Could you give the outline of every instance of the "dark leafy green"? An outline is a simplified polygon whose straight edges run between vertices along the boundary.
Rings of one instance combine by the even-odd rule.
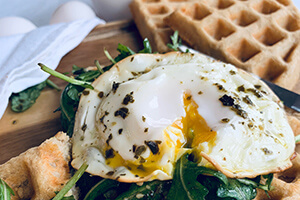
[[[61,90],[56,84],[51,81],[52,80],[47,79],[47,80],[34,86],[28,88],[18,93],[16,93],[12,94],[10,98],[11,100],[11,109],[15,112],[23,112],[28,109],[35,103],[37,98],[40,96],[41,92],[46,86],[46,85],[59,91]]]
[[[46,82],[45,81],[41,83],[26,89],[20,92],[21,93],[12,94],[10,98],[11,98],[11,109],[15,112],[22,112],[28,109],[35,103],[37,98],[39,97],[41,92],[46,86]]]
[[[207,168],[201,166],[197,166],[195,162],[189,160],[187,153],[177,161],[173,178],[173,182],[170,190],[167,199],[174,200],[187,199],[191,200],[208,199],[216,199],[214,200],[223,199],[250,200],[255,198],[257,194],[256,188],[262,189],[266,191],[271,190],[271,183],[273,175],[272,174],[264,176],[266,180],[266,185],[260,183],[261,177],[259,176],[253,179],[232,179],[228,178],[220,172]]]
[[[129,56],[136,54],[136,53],[127,46],[126,46],[122,44],[118,44],[117,50],[121,53],[114,59],[112,58],[111,57],[107,51],[105,51],[108,58],[110,59],[113,64],[104,68],[104,71],[108,70],[105,68],[109,68],[113,66],[113,65],[114,64],[120,61]],[[149,41],[146,37],[143,42],[143,44],[144,48],[137,53],[152,53],[152,49]]]
[[[87,194],[84,199],[84,200],[88,200],[105,199],[111,199],[111,198],[116,196],[116,190],[113,190],[118,188],[120,184],[120,182],[114,180],[108,179],[103,179],[94,186]]]
[[[72,177],[60,191],[53,199],[54,200],[61,200],[65,198],[64,195],[67,194],[67,193],[76,183],[84,173],[88,166],[86,163],[83,163],[79,169],[75,173]]]
[[[73,132],[74,123],[76,110],[78,106],[81,93],[85,88],[81,85],[76,85],[70,82],[66,87],[62,93],[60,102],[60,106],[59,110],[61,111],[61,121],[63,129],[67,132],[69,136],[72,136]],[[91,83],[104,72],[110,69],[113,65],[113,64],[100,69],[99,62],[95,61],[95,65],[97,66],[98,70],[93,70],[87,71],[83,68],[73,65],[72,74],[77,75],[74,79],[89,84]],[[135,54],[135,52],[125,45],[119,44],[117,49],[120,53],[116,58],[112,60],[113,63],[117,62],[131,55]],[[143,52],[144,53],[152,53],[151,47],[148,40],[146,38],[143,43],[144,47],[139,53]]]
[[[11,200],[11,195],[15,196],[13,195],[15,195],[12,189],[1,179],[0,180],[0,200]]]
[[[223,198],[231,198],[239,200],[250,200],[255,198],[257,193],[256,194],[256,189],[250,185],[247,185],[240,182],[236,179],[228,179],[228,185],[220,184],[217,191],[217,196]]]
[[[65,196],[60,199],[62,200],[76,200],[74,196],[72,195],[70,196],[65,197]]]
[[[138,184],[131,184],[130,188],[125,192],[118,196],[115,200],[121,200],[125,199],[130,200],[134,200],[141,199],[146,200],[151,199],[156,200],[165,199],[166,195],[167,195],[171,185],[171,181],[160,181],[156,180],[154,181],[142,183],[144,184],[141,186],[136,185]]]
[[[185,199],[189,200],[208,199],[231,199],[244,200],[256,198],[256,187],[266,191],[271,189],[272,175],[264,176],[266,180],[266,185],[260,184],[261,176],[254,179],[229,179],[222,173],[205,167],[199,166],[194,162],[189,159],[189,155],[186,154],[180,158],[176,164],[173,181],[157,181],[147,182],[140,186],[134,184],[122,183],[112,180],[100,178],[97,183],[90,184],[92,177],[87,176],[86,181],[78,181],[81,182],[85,182],[81,188],[93,188],[88,191],[83,191],[85,199],[109,199],[113,200],[128,199],[167,199],[178,200]],[[61,100],[62,124],[71,136],[72,135],[75,115],[81,93],[84,89],[84,87],[70,83],[65,89],[62,94]],[[98,61],[94,62],[99,70],[93,71],[89,71],[74,65],[72,73],[78,76],[74,79],[89,83],[93,81],[104,72],[108,70],[117,62],[131,55],[136,54],[129,47],[119,44],[117,49],[120,53],[114,60],[107,51],[105,52],[107,56],[113,64],[101,69]],[[176,51],[181,41],[178,36],[178,31],[171,37],[172,43],[169,47]],[[151,53],[152,51],[148,39],[144,40],[144,49],[138,53]]]
[[[205,197],[209,192],[209,190],[199,182],[197,180],[197,175],[203,174],[213,176],[217,178],[226,185],[228,181],[225,175],[220,172],[214,170],[199,166],[193,162],[188,159],[188,154],[183,155],[177,162],[175,167],[175,171],[173,177],[173,182],[167,199],[172,200],[188,199],[189,200],[200,200],[205,199]]]

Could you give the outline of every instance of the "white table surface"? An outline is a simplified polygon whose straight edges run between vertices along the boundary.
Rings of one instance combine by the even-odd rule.
[[[26,18],[33,22],[36,26],[39,26],[48,25],[52,14],[58,6],[66,2],[70,1],[72,0],[0,0],[0,18],[8,16],[18,16]],[[78,0],[84,2],[93,8],[93,5],[92,0]],[[294,3],[298,8],[300,11],[300,0],[293,0]],[[111,0],[117,2],[120,0]]]

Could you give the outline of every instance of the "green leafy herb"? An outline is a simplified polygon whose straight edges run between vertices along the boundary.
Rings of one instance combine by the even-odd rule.
[[[0,200],[11,200],[11,195],[15,196],[13,195],[15,195],[12,189],[1,179],[0,180]]]
[[[102,74],[104,73],[104,71],[100,65],[99,61],[97,60],[95,60],[95,64],[99,72]]]
[[[266,180],[266,184],[260,184],[261,177],[259,176],[253,179],[232,179],[228,178],[220,172],[200,166],[197,166],[197,163],[190,161],[187,154],[179,159],[176,164],[173,178],[173,182],[170,190],[167,199],[172,199],[176,200],[185,199],[191,200],[208,199],[216,199],[214,200],[223,199],[250,200],[256,197],[257,193],[256,188],[259,188],[267,191],[271,190],[271,183],[273,176],[272,174],[266,175],[264,177]]]
[[[105,48],[104,52],[107,58],[114,64],[118,63],[117,62],[116,60],[115,62],[115,58],[114,60],[106,49]]]
[[[143,49],[138,52],[140,53],[147,53],[151,54],[152,53],[152,49],[149,41],[146,37],[146,39],[144,39],[143,44],[144,48]]]
[[[56,91],[61,91],[61,88],[58,86],[53,82],[49,79],[47,79],[46,82],[47,85],[52,88],[58,90]]]
[[[295,142],[297,143],[300,142],[300,135],[297,135],[295,138]]]
[[[228,184],[226,185],[222,184],[218,185],[217,194],[218,197],[225,198],[233,198],[237,200],[250,200],[255,198],[257,193],[256,194],[256,190],[254,187],[244,184],[236,179],[228,179]]]
[[[62,93],[60,101],[60,106],[59,110],[61,111],[61,123],[64,130],[70,136],[72,136],[76,111],[79,101],[81,93],[85,88],[81,85],[76,85],[73,83],[69,83],[66,87]],[[84,68],[81,68],[75,65],[73,65],[72,73],[77,75],[74,80],[78,81],[82,81],[89,84],[91,83],[98,77],[113,66],[113,64],[102,68],[101,67],[98,61],[95,61],[95,65],[97,66],[98,70],[92,70],[88,71]],[[135,54],[135,52],[125,45],[119,44],[117,50],[121,53],[111,62],[117,62],[131,55]],[[143,41],[144,47],[140,52],[148,53],[152,52],[150,44],[147,38]],[[110,57],[108,51],[107,53]]]
[[[85,68],[78,67],[77,65],[73,65],[72,68],[72,73],[75,74],[80,74],[86,71]]]
[[[171,181],[159,181],[155,180],[157,181],[145,182],[144,182],[142,186],[138,186],[137,184],[131,184],[130,188],[125,192],[118,196],[115,200],[121,200],[125,199],[129,200],[146,199],[156,200],[165,199],[171,185]]]
[[[72,195],[70,196],[65,196],[60,200],[76,200],[74,196]],[[57,194],[58,194],[58,192],[54,192]]]
[[[46,82],[45,81],[41,83],[26,89],[18,93],[14,94],[11,95],[11,109],[15,112],[22,112],[28,109],[35,103],[37,98],[39,97],[41,92],[46,86]]]
[[[179,46],[182,42],[180,38],[179,37],[178,31],[175,31],[173,35],[171,36],[170,36],[172,43],[173,44],[168,43],[167,46],[168,47],[172,50],[177,51],[178,51]]]
[[[65,194],[73,187],[83,174],[87,168],[89,166],[85,163],[82,164],[82,165],[75,173],[72,177],[62,189],[53,199],[54,200],[59,200],[63,199]]]
[[[62,200],[76,200],[73,195],[72,196],[64,197],[63,196]]]
[[[184,199],[193,200],[199,200],[204,199],[209,192],[209,190],[199,182],[197,180],[198,175],[203,174],[213,176],[217,178],[226,185],[228,181],[225,175],[220,172],[214,170],[199,166],[195,163],[191,161],[190,162],[188,158],[189,154],[185,154],[178,160],[175,167],[175,171],[173,177],[173,182],[167,198],[167,199],[178,200]]]
[[[41,92],[46,86],[47,85],[52,88],[57,90],[58,91],[62,90],[54,83],[51,80],[47,79],[47,80],[42,82],[38,84],[28,88],[18,93],[16,93],[12,94],[10,98],[11,100],[11,107],[12,111],[17,112],[23,112],[28,109],[33,105],[34,105],[38,97],[40,96]]]
[[[69,77],[63,74],[49,68],[43,64],[39,63],[38,64],[41,68],[44,71],[56,77],[66,81],[73,84],[74,85],[78,85],[86,88],[93,89],[94,89],[90,82],[82,81],[75,79]]]
[[[94,186],[87,194],[84,199],[85,200],[105,199],[112,199],[107,197],[109,196],[107,195],[114,196],[111,191],[114,189],[118,188],[120,184],[120,182],[114,180],[108,179],[103,179]]]

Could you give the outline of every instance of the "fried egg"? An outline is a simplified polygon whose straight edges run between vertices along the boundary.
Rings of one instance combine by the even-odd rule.
[[[138,54],[127,58],[116,64],[110,69],[93,82],[94,90],[86,89],[82,94],[75,120],[73,140],[73,157],[72,166],[78,169],[84,161],[90,166],[86,169],[90,174],[126,182],[142,182],[156,179],[163,180],[172,179],[175,163],[184,153],[193,153],[197,159],[198,165],[207,167],[221,171],[227,176],[233,178],[254,177],[258,175],[281,171],[291,166],[290,158],[294,152],[295,145],[294,136],[280,101],[264,83],[251,75],[228,64],[212,60],[200,54],[180,53],[172,53],[164,54]]]

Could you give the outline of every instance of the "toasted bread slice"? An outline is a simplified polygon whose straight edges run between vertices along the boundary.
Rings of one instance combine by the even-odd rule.
[[[70,153],[70,145],[69,138],[64,132],[59,132],[53,137],[42,143],[39,147],[35,147],[30,149],[0,166],[0,178],[6,182],[13,190],[16,196],[12,196],[12,200],[21,199],[30,199],[35,200],[50,199],[54,197],[56,191],[60,191],[62,187],[66,184],[70,177],[69,169]]]

